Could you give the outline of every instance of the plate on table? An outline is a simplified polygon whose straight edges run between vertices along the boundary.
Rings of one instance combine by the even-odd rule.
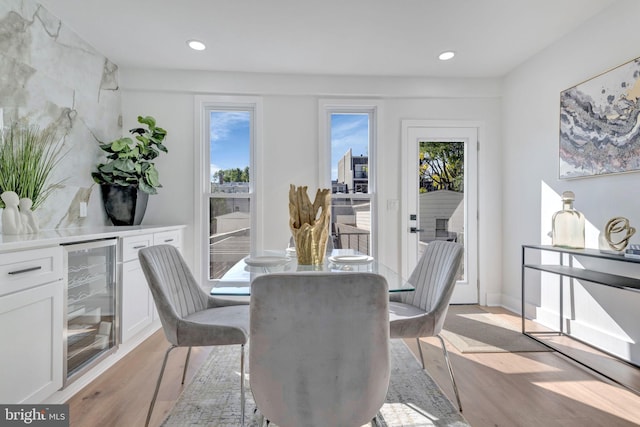
[[[244,260],[246,264],[250,266],[261,267],[266,267],[271,266],[282,265],[287,263],[292,259],[285,256],[255,256],[253,257],[248,257]]]
[[[359,264],[368,263],[372,262],[374,258],[370,256],[366,255],[337,255],[335,256],[330,256],[329,259],[332,262],[338,264]]]

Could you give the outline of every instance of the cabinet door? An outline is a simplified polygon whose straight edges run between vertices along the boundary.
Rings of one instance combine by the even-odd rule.
[[[63,381],[63,297],[62,282],[58,281],[0,297],[0,345],[2,349],[0,353],[0,403],[38,403],[62,387]]]
[[[132,260],[122,264],[122,309],[121,330],[123,343],[152,323],[154,306],[150,292],[142,269],[138,260]]]

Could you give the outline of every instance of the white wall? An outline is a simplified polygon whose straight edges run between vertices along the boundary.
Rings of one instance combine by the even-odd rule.
[[[551,214],[561,208],[559,195],[565,190],[573,190],[576,195],[575,208],[584,213],[588,222],[587,246],[597,248],[597,233],[612,216],[628,217],[632,225],[640,229],[640,199],[637,194],[640,175],[634,173],[568,180],[558,180],[559,102],[560,92],[639,56],[637,18],[640,14],[640,1],[623,0],[571,33],[560,41],[520,66],[505,78],[502,118],[503,134],[502,192],[504,197],[502,241],[503,261],[503,305],[520,312],[521,244],[550,244]],[[611,351],[640,361],[640,346],[631,343],[640,341],[640,328],[633,314],[640,303],[640,295],[613,289],[592,286],[586,289],[576,288],[573,304],[576,317],[574,328],[584,328],[585,339],[594,338]],[[550,303],[538,310],[541,315],[554,314],[557,308],[550,305],[557,300],[555,289],[542,288],[542,300]],[[636,236],[631,242],[640,242],[640,236]],[[640,277],[640,271],[632,273]]]
[[[160,181],[163,187],[158,189],[159,194],[149,197],[147,208],[142,224],[148,225],[184,224],[190,226],[185,232],[183,250],[186,260],[193,257],[193,232],[194,214],[193,207],[195,203],[193,190],[194,182],[193,172],[195,161],[193,138],[194,127],[193,104],[193,97],[188,94],[143,92],[122,91],[123,128],[125,131],[138,126],[137,117],[149,115],[155,118],[158,126],[165,128],[168,132],[165,142],[169,152],[158,157],[155,163],[159,173]]]
[[[387,209],[387,200],[401,200],[401,120],[407,119],[473,120],[482,122],[479,181],[480,193],[480,264],[481,286],[486,286],[480,302],[485,303],[487,293],[493,296],[489,299],[499,301],[500,283],[500,258],[499,254],[500,230],[500,84],[498,80],[483,80],[370,78],[306,76],[284,76],[265,74],[165,71],[125,69],[120,71],[125,130],[134,125],[137,114],[154,115],[160,125],[168,130],[167,146],[170,152],[157,162],[163,188],[158,196],[150,198],[148,212],[143,223],[174,222],[188,224],[185,246],[187,258],[193,266],[195,238],[194,220],[193,169],[195,152],[193,99],[194,95],[225,94],[263,96],[263,148],[264,164],[261,175],[265,194],[259,195],[266,216],[259,221],[265,247],[285,247],[290,234],[288,226],[288,184],[308,185],[311,193],[318,186],[319,172],[318,102],[320,98],[343,97],[382,100],[383,106],[380,122],[382,134],[378,149],[379,164],[382,174],[378,186],[378,209],[380,258],[390,266],[400,269],[400,211]]]

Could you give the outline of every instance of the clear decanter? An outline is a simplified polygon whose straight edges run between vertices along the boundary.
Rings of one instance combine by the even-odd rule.
[[[575,197],[574,193],[570,191],[566,191],[562,193],[563,209],[555,213],[552,218],[552,245],[566,248],[581,249],[585,247],[585,219],[582,213],[574,209],[573,204]]]

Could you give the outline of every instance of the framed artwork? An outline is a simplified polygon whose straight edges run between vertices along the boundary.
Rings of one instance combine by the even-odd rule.
[[[627,172],[640,171],[640,57],[561,92],[560,97],[559,168],[559,178],[573,178]]]

